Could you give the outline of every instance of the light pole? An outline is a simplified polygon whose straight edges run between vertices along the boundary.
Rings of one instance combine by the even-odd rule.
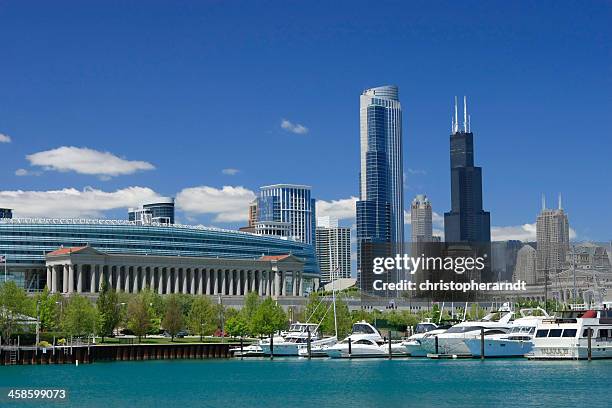
[[[40,341],[40,299],[38,299],[36,303],[36,314],[37,318],[36,325],[36,352],[38,352],[38,348]]]

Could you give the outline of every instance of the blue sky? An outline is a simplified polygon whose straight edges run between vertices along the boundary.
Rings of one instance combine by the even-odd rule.
[[[609,240],[611,227],[612,79],[612,3],[601,1],[582,2],[312,2],[160,2],[57,2],[0,1],[0,132],[11,140],[1,144],[0,205],[13,206],[17,215],[88,216],[125,217],[125,207],[158,194],[180,197],[179,220],[231,228],[244,224],[245,204],[260,185],[284,182],[310,184],[323,212],[341,216],[343,224],[351,224],[351,197],[358,195],[358,102],[363,88],[397,83],[404,112],[404,139],[407,204],[417,193],[428,193],[437,214],[448,210],[450,204],[448,142],[453,95],[468,95],[477,164],[483,166],[485,206],[491,213],[494,236],[528,238],[540,206],[541,192],[554,204],[559,191],[578,239]]]

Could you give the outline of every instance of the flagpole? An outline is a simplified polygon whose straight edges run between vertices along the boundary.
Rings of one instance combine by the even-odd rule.
[[[5,252],[4,259],[4,273],[5,277],[4,281],[6,284],[7,280],[7,261],[6,254]]]

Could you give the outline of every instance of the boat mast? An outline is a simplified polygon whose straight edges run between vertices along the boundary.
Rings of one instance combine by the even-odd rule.
[[[334,318],[335,334],[337,340],[338,338],[338,330],[337,319],[336,308],[335,287],[335,279],[332,278],[332,290],[333,308]],[[337,267],[333,272],[335,273],[339,271],[339,267]]]

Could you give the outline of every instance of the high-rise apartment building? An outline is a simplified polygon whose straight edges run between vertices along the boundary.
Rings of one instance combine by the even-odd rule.
[[[317,219],[316,238],[316,251],[321,273],[321,281],[323,283],[342,278],[350,278],[351,274],[350,245],[350,228],[346,227],[339,227],[337,220],[329,217],[322,217]]]
[[[356,205],[358,276],[362,269],[368,267],[362,258],[364,246],[370,243],[389,244],[394,251],[401,252],[404,238],[403,173],[402,138],[402,111],[398,96],[398,88],[394,86],[383,86],[365,90],[360,97],[360,198]]]
[[[536,251],[530,244],[526,244],[521,247],[521,249],[517,252],[515,268],[513,274],[513,281],[519,281],[517,280],[525,281],[527,285],[536,285]]]
[[[432,215],[432,209],[431,204],[426,195],[417,195],[412,202],[411,207],[411,226],[412,234],[411,238],[413,243],[426,242],[433,242]]]
[[[444,213],[445,242],[490,243],[490,213],[483,210],[482,185],[482,171],[481,167],[474,166],[474,144],[467,111],[467,102],[464,96],[464,118],[463,129],[460,129],[458,116],[457,97],[455,103],[454,119],[452,123],[452,133],[450,137],[451,190],[451,211]]]
[[[537,282],[547,284],[553,275],[562,271],[566,263],[570,247],[569,244],[569,223],[567,215],[562,208],[561,201],[561,195],[559,199],[558,209],[547,209],[544,197],[542,201],[542,210],[538,216],[536,226],[537,248],[537,261],[536,266]]]
[[[315,215],[315,200],[311,198],[311,190],[309,186],[288,184],[279,184],[260,187],[260,195],[257,201],[257,213],[256,232],[265,235],[273,235],[286,236],[297,241],[314,245],[316,224]]]

